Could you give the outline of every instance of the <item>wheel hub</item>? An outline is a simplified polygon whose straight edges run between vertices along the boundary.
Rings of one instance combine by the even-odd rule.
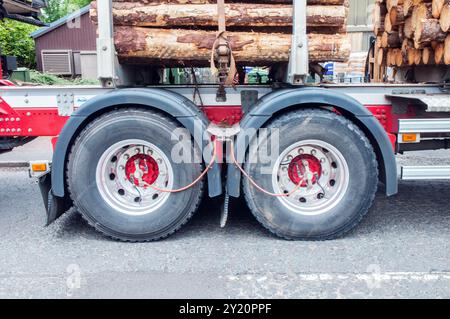
[[[300,183],[302,179],[301,187],[307,187],[311,185],[315,185],[320,178],[322,173],[322,166],[319,159],[312,155],[307,154],[303,154],[298,156],[293,159],[289,165],[288,170],[288,174],[291,181],[296,185]]]
[[[128,215],[144,215],[155,211],[165,203],[171,194],[161,192],[151,187],[153,185],[170,189],[173,187],[173,170],[170,161],[163,151],[157,146],[144,140],[134,139],[130,139],[121,141],[109,147],[102,155],[97,166],[96,175],[97,187],[103,199],[114,209]]]
[[[159,167],[157,163],[153,157],[149,155],[141,154],[137,154],[130,158],[127,162],[125,166],[125,174],[128,180],[137,187],[141,187],[145,188],[155,183],[158,178],[159,174]]]
[[[338,204],[345,194],[349,184],[349,171],[347,163],[341,152],[332,145],[326,142],[318,140],[305,140],[293,144],[287,147],[279,156],[274,166],[272,174],[272,183],[274,191],[279,194],[292,194],[288,196],[278,198],[281,203],[289,209],[299,214],[306,215],[319,215],[330,211]],[[300,188],[292,193],[299,184]]]

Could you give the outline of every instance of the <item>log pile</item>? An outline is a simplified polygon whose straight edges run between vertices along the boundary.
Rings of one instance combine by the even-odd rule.
[[[113,15],[115,35],[115,45],[121,64],[156,65],[167,67],[199,66],[208,66],[212,48],[217,34],[217,6],[214,0],[113,0]],[[290,52],[292,27],[292,0],[245,0],[239,1],[226,0],[226,11],[227,35],[237,63],[241,65],[259,66],[288,61]],[[346,61],[351,53],[350,42],[346,33],[346,27],[348,11],[348,0],[307,0],[307,22],[310,62]],[[96,2],[91,5],[91,19],[97,21]]]
[[[376,0],[373,20],[374,24],[374,32],[376,36],[375,53],[376,64],[380,67],[391,67],[398,68],[415,66],[444,65],[450,65],[450,0]]]
[[[365,71],[367,56],[367,52],[352,52],[347,63],[334,63],[334,74],[338,76],[343,75],[343,77],[350,77],[354,78],[358,77],[362,80],[365,75]]]

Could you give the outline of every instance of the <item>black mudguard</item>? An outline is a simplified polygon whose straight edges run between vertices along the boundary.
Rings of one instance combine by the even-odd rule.
[[[46,227],[52,223],[68,210],[71,206],[70,201],[65,198],[59,197],[54,196],[52,192],[51,178],[51,174],[50,172],[38,178],[38,183],[46,211],[47,218],[46,221]]]
[[[294,107],[299,108],[316,106],[330,106],[335,108],[352,116],[356,124],[364,129],[373,142],[376,150],[379,155],[380,165],[382,172],[379,177],[385,184],[385,191],[388,196],[395,195],[398,191],[398,183],[396,159],[392,145],[384,129],[380,123],[366,107],[348,95],[328,89],[311,87],[280,90],[263,97],[249,112],[241,122],[241,131],[238,135],[235,142],[236,148],[235,152],[237,153],[238,147],[243,146],[246,150],[252,137],[246,136],[247,129],[252,129],[257,130],[262,127],[278,112]],[[227,186],[230,196],[235,197],[240,197],[241,173],[235,165],[229,165],[228,169]],[[241,163],[245,162],[244,161],[245,152],[240,153],[241,158],[236,159]]]
[[[69,152],[75,138],[87,123],[99,114],[117,107],[132,105],[164,112],[174,117],[185,127],[189,130],[201,149],[209,148],[211,137],[207,136],[198,136],[197,132],[207,132],[208,121],[206,117],[195,104],[182,95],[158,88],[134,88],[132,89],[118,89],[92,99],[87,102],[72,115],[59,135],[52,162],[52,173],[42,178],[45,205],[47,210],[48,223],[52,222],[69,209],[72,202],[65,188],[65,167]],[[210,198],[222,195],[222,179],[220,165],[216,162],[208,173],[208,190]],[[205,158],[205,163],[210,161]]]

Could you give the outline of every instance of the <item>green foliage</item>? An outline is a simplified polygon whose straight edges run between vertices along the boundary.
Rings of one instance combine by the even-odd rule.
[[[70,79],[59,77],[55,75],[46,73],[41,73],[34,70],[30,70],[30,74],[31,82],[36,84],[43,85],[99,85],[99,80],[82,79],[80,78]]]
[[[16,21],[6,19],[0,22],[0,47],[2,54],[16,56],[18,61],[19,66],[22,66],[30,68],[35,67],[35,49],[34,40],[30,38],[29,34],[37,29],[37,27]]]
[[[49,23],[54,21],[83,7],[89,4],[93,0],[48,0],[48,5],[43,11],[43,20]]]

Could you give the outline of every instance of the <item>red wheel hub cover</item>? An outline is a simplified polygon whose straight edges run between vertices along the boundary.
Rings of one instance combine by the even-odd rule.
[[[137,154],[129,159],[126,164],[125,169],[125,173],[127,178],[133,183],[137,186],[145,186],[152,185],[157,179],[159,175],[159,167],[157,163],[154,158],[148,155],[142,154]]]
[[[312,184],[315,184],[320,177],[321,177],[322,169],[320,161],[313,155],[304,154],[298,156],[293,159],[289,165],[288,169],[288,173],[289,177],[294,184],[298,185],[303,177],[304,178],[305,174],[307,170],[303,162],[304,161],[308,162],[309,170],[313,175],[312,180]],[[301,187],[307,187],[308,185],[306,179],[302,182]]]

